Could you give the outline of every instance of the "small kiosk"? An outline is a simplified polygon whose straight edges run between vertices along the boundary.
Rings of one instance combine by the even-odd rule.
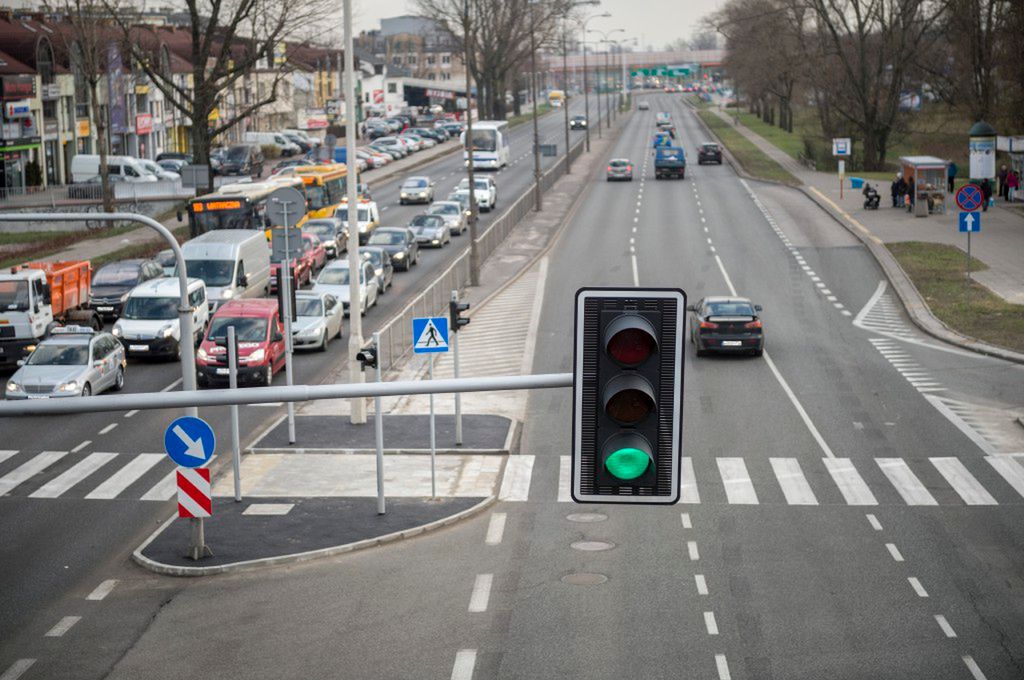
[[[901,168],[901,173],[905,182],[910,183],[913,179],[915,190],[911,210],[915,216],[925,217],[931,214],[944,214],[946,210],[945,201],[947,190],[947,169],[950,162],[935,157],[927,156],[906,156],[900,158]]]

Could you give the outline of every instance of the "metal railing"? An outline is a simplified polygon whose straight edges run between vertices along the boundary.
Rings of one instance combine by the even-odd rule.
[[[52,185],[45,187],[0,187],[0,208],[31,208],[48,207],[55,208],[59,204],[65,205],[77,202],[100,202],[102,198],[102,185],[98,182],[86,182],[66,185]],[[115,201],[132,203],[149,200],[171,200],[193,195],[194,191],[183,188],[180,179],[151,182],[112,182],[112,188]]]
[[[396,366],[411,349],[413,343],[412,334],[412,318],[447,314],[448,304],[452,290],[462,290],[470,281],[469,249],[465,248],[464,252],[380,329],[379,361],[383,370],[387,371]],[[478,234],[476,241],[481,263],[493,253],[523,218],[533,211],[534,202],[533,185],[492,221],[482,233]],[[542,176],[540,184],[542,191],[549,191],[565,172],[565,157],[561,156]],[[580,140],[570,148],[570,155],[574,160],[582,154],[584,142]]]

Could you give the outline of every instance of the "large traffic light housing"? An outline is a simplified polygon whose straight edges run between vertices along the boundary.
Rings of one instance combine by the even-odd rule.
[[[644,504],[673,504],[679,500],[682,447],[682,413],[684,334],[686,294],[680,289],[625,289],[583,288],[576,293],[573,413],[572,498],[577,502]]]

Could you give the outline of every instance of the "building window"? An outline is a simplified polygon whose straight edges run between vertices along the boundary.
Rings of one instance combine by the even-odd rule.
[[[427,79],[432,81],[436,79],[436,74],[434,73],[430,73],[427,75]]]
[[[36,54],[36,66],[43,85],[49,85],[54,83],[54,64],[53,51],[48,39],[42,38],[38,44]]]
[[[429,65],[434,65],[436,62],[436,57],[433,55],[428,55],[426,58],[426,63]]]
[[[392,62],[394,66],[401,66],[402,62],[402,58],[399,56],[395,56],[392,58]]]
[[[417,59],[416,55],[412,54],[411,54],[407,56],[406,61],[407,64],[413,65],[417,63]]]
[[[441,63],[445,65],[447,65],[451,63],[451,55],[449,54],[445,54],[441,56]]]
[[[397,84],[395,83],[388,83],[388,93],[391,94],[396,94],[397,92]]]

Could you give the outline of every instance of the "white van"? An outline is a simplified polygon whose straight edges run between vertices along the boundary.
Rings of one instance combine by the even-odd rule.
[[[298,153],[302,150],[297,145],[286,138],[281,133],[271,132],[246,132],[243,141],[249,144],[254,144],[260,146],[272,146],[277,148],[283,156],[290,156]]]
[[[210,230],[183,244],[182,249],[189,277],[199,278],[206,284],[210,312],[214,311],[222,303],[232,299],[260,297],[267,295],[270,287],[270,251],[263,231],[238,229]]]
[[[357,212],[357,222],[360,245],[364,245],[372,233],[381,223],[380,212],[376,202],[367,200],[360,200]],[[347,198],[343,203],[336,208],[333,216],[341,220],[344,227],[349,228],[348,217]],[[350,238],[353,230],[349,229]]]
[[[159,181],[157,177],[149,173],[137,158],[126,156],[117,156],[107,155],[109,174],[121,176],[124,181],[135,182],[152,182]],[[100,175],[100,158],[98,154],[77,154],[72,159],[71,168],[73,183],[86,182]]]
[[[129,357],[159,357],[180,359],[180,345],[182,341],[178,310],[180,295],[178,278],[156,278],[139,285],[130,291],[123,307],[121,315],[111,331],[122,343]],[[202,337],[209,319],[205,285],[202,280],[190,278],[188,282],[188,297],[192,312],[194,335],[191,340],[195,346]]]

